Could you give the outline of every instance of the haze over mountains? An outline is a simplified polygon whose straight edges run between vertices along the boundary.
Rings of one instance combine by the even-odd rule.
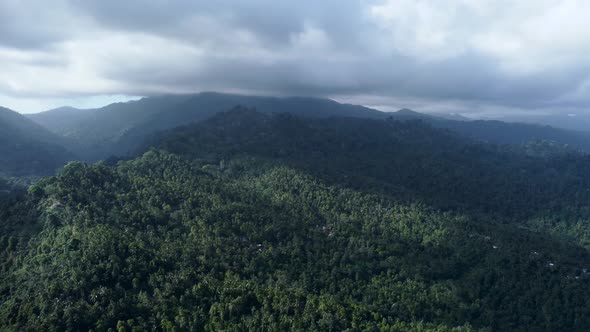
[[[568,146],[575,150],[590,151],[590,135],[586,132],[577,132],[537,125],[532,125],[494,121],[465,121],[461,117],[457,120],[422,114],[405,109],[395,112],[382,112],[362,106],[343,104],[327,99],[298,97],[280,98],[212,93],[200,93],[189,95],[173,95],[144,98],[140,100],[113,104],[97,109],[80,110],[66,107],[25,116],[62,138],[60,143],[83,160],[95,161],[115,155],[122,156],[132,154],[146,138],[159,131],[203,120],[219,112],[228,110],[238,105],[254,108],[262,113],[286,112],[306,117],[328,117],[339,116],[361,118],[384,119],[391,117],[400,120],[419,120],[424,121],[435,127],[446,128],[472,138],[499,144],[526,144],[535,140],[545,140]]]
[[[0,176],[9,176],[18,175],[22,176],[31,175],[49,175],[54,173],[55,169],[61,166],[68,161],[74,159],[74,154],[66,149],[67,143],[67,139],[51,132],[20,114],[8,109],[0,107]]]
[[[580,131],[588,131],[590,127],[590,115],[586,112],[570,113],[566,111],[557,114],[553,114],[530,116],[508,116],[502,119],[502,121],[519,122],[538,124],[541,124],[566,129]]]
[[[227,110],[237,105],[242,104],[256,108],[263,112],[292,112],[300,115],[325,117],[335,115],[361,117],[381,117],[381,112],[354,105],[342,105],[326,99],[302,98],[279,98],[255,97],[210,93],[202,93],[194,95],[176,95],[146,98],[136,101],[109,105],[100,109],[86,110],[73,117],[68,116],[72,109],[67,110],[59,109],[37,114],[27,115],[33,120],[59,135],[76,140],[81,146],[75,148],[86,158],[93,160],[107,157],[111,154],[122,155],[130,153],[149,135],[161,130],[205,119],[216,113]],[[92,155],[87,155],[82,151],[90,151]],[[67,119],[65,123],[59,119]]]

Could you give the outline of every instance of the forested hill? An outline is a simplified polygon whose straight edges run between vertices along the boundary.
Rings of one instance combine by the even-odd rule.
[[[21,115],[11,110],[0,107],[0,176],[19,176],[42,175],[53,174],[56,169],[64,164],[66,161],[74,159],[74,155],[64,148],[65,141],[61,138]]]
[[[402,204],[390,198],[347,189],[345,185],[328,184],[298,169],[258,159],[233,159],[217,164],[191,160],[153,150],[136,159],[119,163],[114,169],[103,164],[69,163],[57,177],[46,178],[29,189],[28,195],[0,210],[2,224],[2,280],[0,284],[0,321],[4,328],[14,330],[268,330],[333,331],[348,330],[429,331],[557,331],[583,331],[590,327],[590,276],[585,272],[590,260],[586,250],[548,236],[465,213],[442,213],[423,204]]]
[[[183,95],[168,95],[152,97],[146,97],[139,100],[122,103],[116,103],[97,109],[82,110],[69,107],[60,108],[27,116],[38,123],[59,134],[79,138],[95,137],[103,139],[115,139],[134,128],[148,127],[153,130],[170,128],[204,119],[216,113],[226,111],[238,105],[242,105],[255,108],[262,112],[272,113],[277,112],[287,112],[312,117],[341,116],[371,118],[384,118],[384,113],[361,106],[341,104],[331,100],[322,98],[288,97],[283,98],[239,95],[208,92]]]
[[[575,131],[550,127],[547,125],[542,125],[519,123],[514,123],[492,120],[458,121],[436,119],[432,119],[428,122],[434,126],[451,130],[467,137],[470,137],[481,141],[499,144],[521,145],[536,141],[545,141],[571,149],[581,151],[586,153],[590,153],[590,127],[585,131]]]
[[[393,119],[308,118],[287,114],[266,114],[238,107],[199,123],[158,134],[145,147],[145,152],[132,159],[91,164],[69,162],[57,176],[44,178],[19,197],[0,201],[0,325],[5,330],[268,330],[331,331],[354,330],[421,331],[586,331],[590,329],[590,245],[589,218],[590,158],[546,145],[518,147],[483,144],[419,121],[397,121]]]
[[[299,97],[283,98],[250,96],[215,93],[200,93],[187,95],[172,95],[144,98],[140,100],[113,104],[98,109],[86,110],[58,109],[28,116],[33,120],[59,135],[76,140],[78,153],[88,160],[97,160],[107,158],[112,155],[124,155],[136,150],[146,137],[161,130],[204,120],[217,113],[225,111],[239,105],[245,105],[256,108],[262,112],[287,112],[312,117],[342,116],[357,117],[383,117],[384,113],[361,106],[342,104],[328,99]],[[69,114],[74,112],[76,116]]]
[[[175,127],[205,120],[216,114],[226,111],[238,105],[255,109],[262,113],[289,113],[308,118],[347,117],[373,119],[383,119],[391,117],[397,120],[421,120],[442,128],[448,128],[463,135],[488,142],[520,145],[535,140],[553,141],[560,145],[567,145],[574,149],[590,152],[590,133],[578,132],[557,129],[545,126],[522,124],[513,124],[496,121],[456,121],[427,115],[404,109],[397,112],[382,112],[362,106],[342,104],[332,100],[319,98],[289,97],[283,98],[210,93],[201,93],[186,95],[173,95],[144,98],[140,100],[113,104],[98,109],[80,110],[69,108],[62,108],[27,116],[33,120],[73,143],[67,147],[76,151],[81,158],[92,161],[108,158],[113,155],[128,155],[133,152],[152,134]]]
[[[563,229],[577,229],[578,236],[583,229],[584,241],[588,241],[589,228],[583,220],[588,217],[586,206],[590,200],[590,157],[565,150],[554,150],[553,146],[538,145],[518,147],[481,144],[446,130],[440,130],[420,121],[377,120],[345,118],[307,119],[287,114],[268,115],[239,108],[222,114],[202,123],[176,129],[156,137],[152,143],[165,150],[191,158],[201,158],[215,163],[240,156],[251,156],[280,161],[314,174],[332,183],[343,184],[355,189],[389,195],[405,202],[421,202],[444,210],[461,209],[496,216],[500,219],[534,224],[548,216],[561,220],[558,216],[570,213],[569,209],[584,211],[581,220],[564,218],[570,222]]]
[[[94,109],[81,109],[65,106],[38,113],[26,114],[24,115],[30,119],[49,130],[58,135],[69,137],[78,138],[79,134],[74,134],[87,128],[80,127],[80,124],[85,121],[91,121],[92,115],[96,110]]]

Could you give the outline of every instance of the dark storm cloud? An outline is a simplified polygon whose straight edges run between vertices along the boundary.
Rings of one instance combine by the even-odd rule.
[[[466,113],[481,108],[501,110],[572,107],[585,108],[590,101],[590,64],[585,55],[590,49],[582,32],[590,26],[582,13],[588,5],[581,1],[524,1],[514,5],[509,1],[448,1],[372,0],[280,1],[272,0],[169,1],[61,0],[48,7],[45,2],[33,1],[0,0],[0,70],[0,103],[2,95],[22,98],[43,96],[66,99],[70,96],[109,94],[143,95],[204,90],[232,91],[284,95],[338,96],[362,103],[376,98],[380,100],[412,100],[437,105],[454,105]]]
[[[72,22],[69,17],[68,12],[59,1],[54,1],[50,7],[47,1],[30,1],[2,0],[0,3],[0,46],[14,47],[28,49],[32,50],[45,48],[56,42],[64,40],[71,36],[71,31],[68,22]]]
[[[198,41],[204,37],[200,32],[200,26],[191,24],[193,18],[210,18],[222,26],[247,29],[261,39],[275,46],[288,45],[290,36],[303,30],[306,21],[313,23],[327,32],[331,33],[331,37],[345,43],[352,43],[354,38],[359,38],[358,33],[363,31],[363,27],[360,23],[363,9],[361,1],[324,0],[320,2],[308,0],[293,2],[267,0],[235,1],[236,0],[200,1],[179,0],[175,1],[147,1],[135,0],[123,1],[105,0],[89,0],[87,1],[71,1],[72,6],[82,13],[89,15],[102,24],[119,29],[154,33],[172,36],[191,41]],[[209,36],[209,38],[223,38],[228,36],[218,36]]]

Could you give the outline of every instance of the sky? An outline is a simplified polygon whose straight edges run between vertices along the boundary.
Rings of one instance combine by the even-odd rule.
[[[590,19],[590,0],[301,0],[293,1],[271,0],[83,0],[29,0],[0,0],[0,105],[25,113],[37,112],[64,105],[86,108],[152,95],[212,91],[267,95],[319,96],[389,110],[406,107],[425,112],[459,113],[475,117],[500,117],[508,115],[583,114],[590,105]]]

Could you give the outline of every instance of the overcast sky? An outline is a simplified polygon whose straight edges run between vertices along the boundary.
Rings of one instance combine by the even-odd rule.
[[[277,0],[82,0],[0,0],[0,105],[22,112],[35,112],[63,105],[91,107],[145,95],[215,91],[275,95],[314,95],[391,110],[406,107],[429,112],[457,112],[480,116],[558,112],[569,114],[584,111],[590,104],[590,1],[582,0],[310,0],[285,1]]]

